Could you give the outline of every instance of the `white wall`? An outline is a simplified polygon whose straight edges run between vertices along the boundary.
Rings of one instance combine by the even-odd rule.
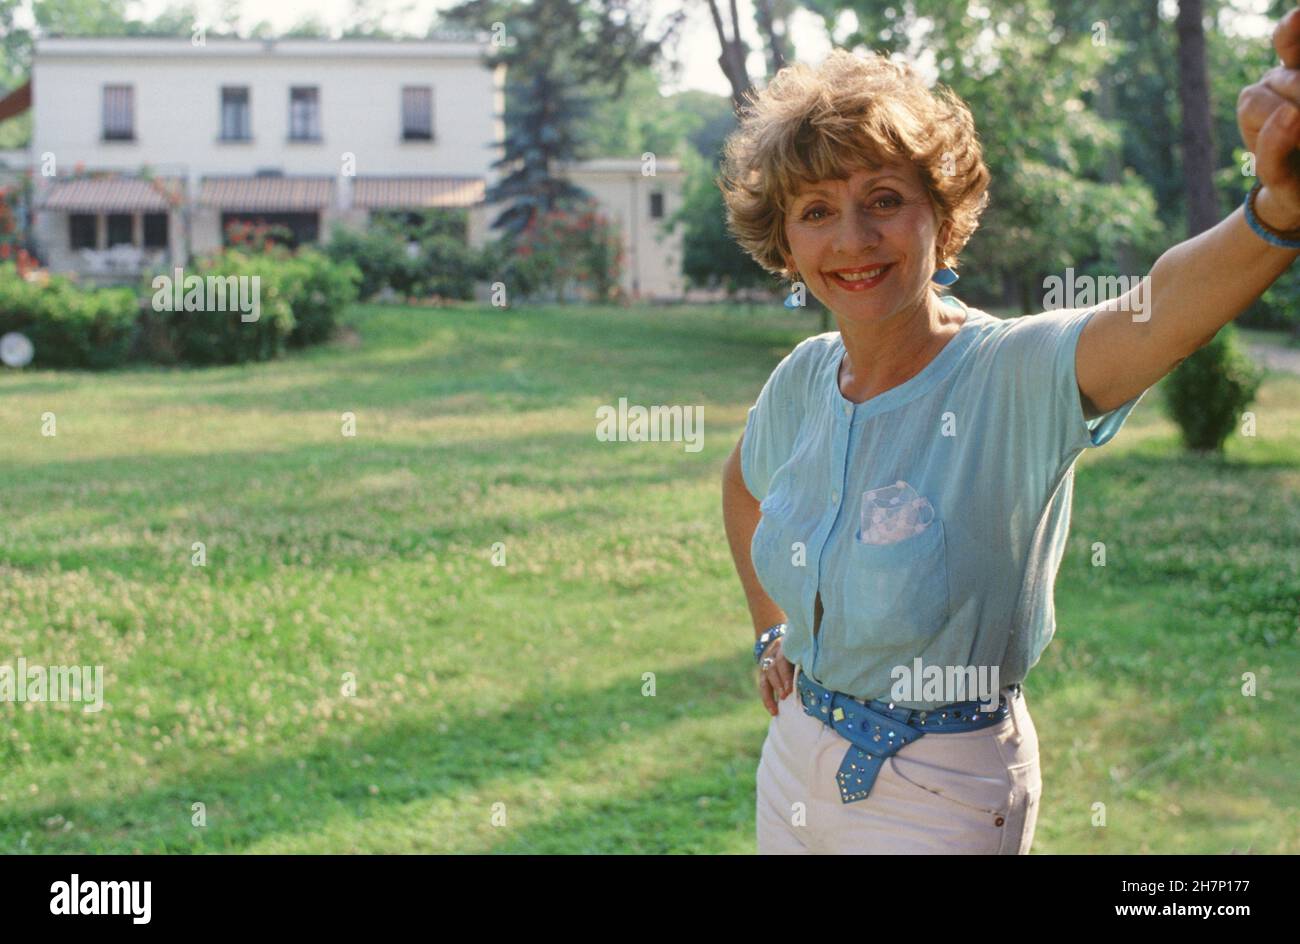
[[[44,153],[53,153],[61,176],[80,162],[93,169],[138,170],[142,165],[175,167],[191,178],[209,174],[251,174],[260,168],[281,168],[288,175],[340,174],[344,152],[356,155],[356,174],[474,175],[496,180],[490,165],[497,154],[485,145],[498,139],[501,71],[484,66],[477,58],[483,47],[465,43],[393,43],[282,41],[268,47],[259,41],[209,41],[205,47],[194,48],[188,40],[116,40],[54,39],[39,42],[32,67],[34,107],[32,158],[37,167]],[[102,86],[120,83],[134,85],[136,142],[101,142]],[[433,87],[435,142],[401,141],[401,86],[428,85]],[[289,142],[289,88],[296,85],[318,85],[322,139],[320,143]],[[249,86],[253,142],[220,141],[220,90],[223,85]]]
[[[136,172],[147,165],[157,173],[185,177],[191,199],[197,199],[202,176],[251,175],[262,169],[278,169],[288,176],[342,174],[345,152],[355,157],[349,171],[358,175],[469,175],[483,177],[490,187],[499,174],[490,165],[502,152],[505,67],[482,62],[483,45],[464,42],[405,42],[284,40],[275,42],[212,40],[197,48],[187,39],[54,39],[39,40],[33,58],[33,129],[30,153],[38,205],[47,187],[76,168]],[[102,88],[109,83],[133,86],[135,142],[102,142]],[[406,84],[432,87],[434,141],[402,141],[401,90]],[[76,269],[78,254],[67,250],[67,215],[37,210],[33,234],[56,270]],[[298,85],[318,87],[321,141],[289,141],[289,89]],[[229,85],[249,88],[252,141],[221,141],[221,87]],[[220,246],[219,210],[195,206],[191,220],[192,249],[200,253]],[[325,238],[334,219],[355,216],[329,209],[322,212],[321,231]],[[179,253],[184,234],[179,214],[173,214],[173,245]],[[56,178],[42,176],[47,154],[53,155]]]
[[[624,268],[622,284],[629,297],[679,299],[685,293],[685,281],[681,271],[682,233],[680,226],[670,230],[665,222],[681,207],[685,175],[676,161],[659,161],[655,176],[643,176],[638,161],[594,160],[558,168],[570,181],[591,193],[606,215],[619,222],[624,242]],[[650,214],[650,194],[657,191],[664,194],[662,219],[653,219]]]
[[[40,175],[45,153],[53,154],[59,176],[68,176],[79,163],[92,170],[138,171],[146,164],[157,173],[187,177],[191,198],[197,198],[203,175],[252,175],[260,169],[278,168],[286,175],[340,175],[344,153],[354,154],[356,175],[474,175],[493,185],[503,172],[489,165],[502,154],[505,66],[484,64],[486,46],[467,42],[284,41],[212,41],[195,48],[188,39],[47,39],[37,42],[33,64],[33,135],[30,155],[38,191],[52,182]],[[651,191],[663,191],[665,219],[680,207],[684,175],[675,161],[659,161],[656,177],[643,177],[639,161],[599,159],[559,169],[597,198],[604,212],[621,223],[625,254],[624,290],[635,298],[681,298],[681,231],[670,232],[649,214]],[[102,142],[102,87],[107,84],[133,85],[136,142]],[[401,141],[401,89],[405,84],[433,87],[434,142]],[[321,142],[289,142],[289,89],[299,84],[319,87]],[[250,91],[252,142],[221,142],[220,106],[222,85],[247,86]],[[192,249],[202,252],[220,245],[219,211],[195,206],[191,219]],[[36,237],[47,246],[66,245],[66,218],[37,211]],[[495,235],[486,226],[504,207],[479,207],[471,210],[469,242],[476,247]],[[321,216],[323,238],[336,218],[362,224],[365,214],[329,210]],[[183,237],[179,214],[173,215],[173,245]]]

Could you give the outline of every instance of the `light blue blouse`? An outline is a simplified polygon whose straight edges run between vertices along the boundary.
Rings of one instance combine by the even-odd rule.
[[[861,698],[886,698],[897,665],[998,666],[1000,686],[1024,680],[1055,632],[1053,586],[1069,529],[1074,462],[1084,449],[1108,443],[1145,393],[1102,416],[1085,422],[1075,373],[1075,351],[1081,329],[1096,309],[1063,309],[1004,321],[945,296],[968,314],[958,332],[917,376],[858,405],[842,397],[837,375],[845,349],[838,331],[814,336],[798,344],[775,368],[748,414],[741,452],[743,477],[763,513],[750,544],[753,563],[764,589],[788,616],[783,654],[823,686]],[[863,494],[902,481],[933,508],[928,527],[892,543],[865,543],[859,533]],[[820,588],[824,613],[816,639],[812,633],[815,601]],[[943,702],[901,701],[902,706],[930,710]]]

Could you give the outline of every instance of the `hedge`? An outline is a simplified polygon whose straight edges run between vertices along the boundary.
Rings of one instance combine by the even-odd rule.
[[[130,288],[81,289],[62,276],[48,276],[34,282],[21,278],[14,263],[0,263],[0,335],[13,331],[22,333],[32,342],[34,350],[32,366],[58,368],[70,367],[100,369],[118,366],[127,360],[137,328],[141,302]]]

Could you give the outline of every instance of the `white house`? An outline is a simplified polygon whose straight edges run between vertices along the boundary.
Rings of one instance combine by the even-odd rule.
[[[678,161],[663,159],[649,163],[643,159],[627,159],[597,159],[554,166],[551,172],[566,178],[591,194],[606,215],[617,222],[623,238],[624,262],[623,288],[631,297],[677,299],[685,297],[685,279],[682,273],[682,235],[680,227],[668,228],[665,220],[680,208],[685,174]]]
[[[228,225],[241,221],[283,224],[299,243],[326,240],[334,222],[363,227],[374,213],[446,207],[466,209],[468,242],[477,247],[493,236],[488,225],[504,207],[484,204],[484,194],[502,172],[489,166],[503,154],[505,65],[485,60],[486,44],[464,39],[405,41],[293,39],[263,40],[140,38],[45,38],[35,44],[30,88],[33,130],[28,158],[34,185],[32,233],[38,254],[54,270],[105,279],[130,277],[221,246]],[[661,222],[680,205],[682,174],[675,162],[662,161],[653,176],[646,176],[639,161],[584,161],[561,169],[573,182],[591,191],[607,213],[620,221],[626,250],[625,290],[634,297],[682,297],[680,232],[666,232]]]

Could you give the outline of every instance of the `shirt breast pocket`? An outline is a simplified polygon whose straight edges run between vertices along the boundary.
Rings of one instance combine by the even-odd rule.
[[[866,543],[855,533],[849,543],[847,569],[842,592],[840,630],[844,635],[843,644],[849,651],[872,651],[876,656],[889,652],[908,658],[918,655],[943,631],[949,612],[948,571],[945,532],[942,520],[935,517],[923,531],[901,541],[880,545]]]

